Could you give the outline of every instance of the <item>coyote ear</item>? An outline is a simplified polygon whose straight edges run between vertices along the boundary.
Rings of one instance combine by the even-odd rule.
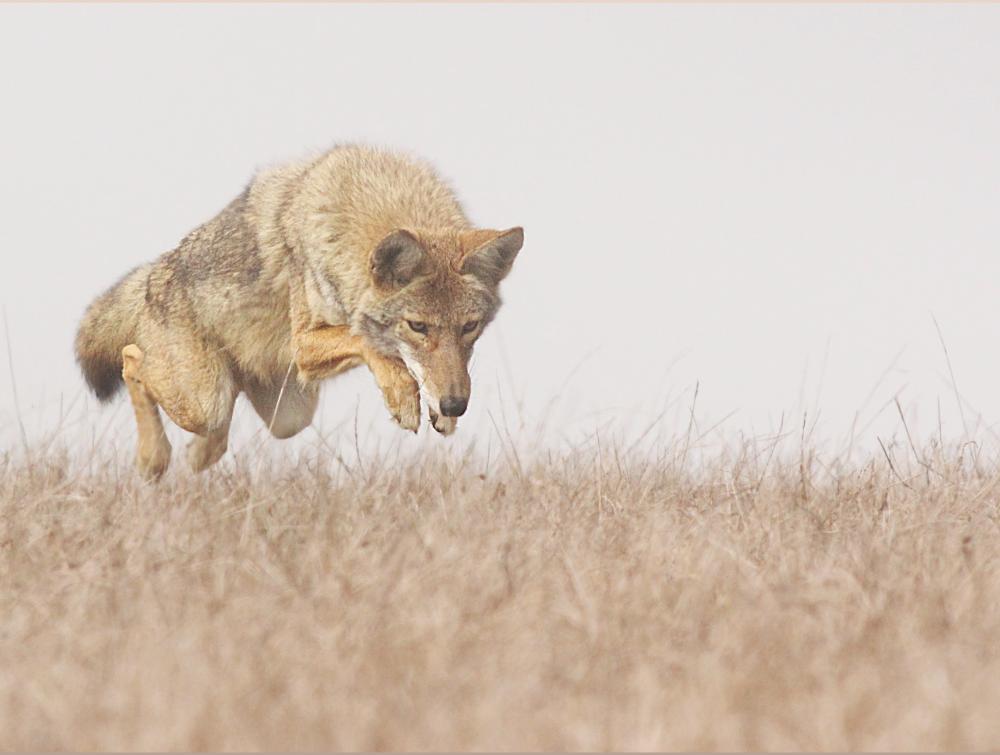
[[[523,230],[520,226],[504,231],[473,231],[468,238],[473,244],[472,250],[465,255],[460,266],[460,273],[474,275],[484,282],[495,286],[508,274],[515,259],[523,244]]]
[[[399,229],[386,236],[373,251],[370,257],[370,271],[376,285],[383,288],[401,288],[409,283],[422,271],[425,260],[425,251],[416,237],[409,231]]]

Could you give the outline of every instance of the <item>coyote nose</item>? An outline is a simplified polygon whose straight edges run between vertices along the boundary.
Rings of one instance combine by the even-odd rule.
[[[457,417],[463,415],[467,407],[468,399],[463,397],[449,396],[442,398],[440,403],[441,413],[447,417]]]

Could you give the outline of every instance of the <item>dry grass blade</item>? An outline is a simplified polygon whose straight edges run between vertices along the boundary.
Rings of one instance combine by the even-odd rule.
[[[21,413],[14,368],[12,350],[6,308],[3,308],[3,315],[5,339],[7,355],[9,374],[16,419],[18,426],[23,448],[26,453],[30,450],[25,429]]]
[[[969,438],[969,428],[965,418],[963,402],[959,392],[955,375],[945,340],[939,324],[936,318],[932,315],[932,319],[934,323],[945,358],[951,382],[951,386],[954,393],[957,406],[962,423],[966,438]]]
[[[883,445],[889,465],[824,466],[810,448],[784,455],[768,447],[760,464],[741,453],[700,460],[696,470],[675,465],[691,437],[656,460],[609,446],[495,460],[487,468],[475,455],[431,456],[412,463],[368,455],[365,474],[351,474],[321,454],[291,464],[240,456],[200,478],[175,469],[159,486],[146,486],[119,463],[96,464],[55,453],[0,457],[0,745],[5,749],[980,749],[1000,743],[1000,550],[997,475],[962,462],[958,450],[936,456],[940,472],[918,490],[906,484]]]

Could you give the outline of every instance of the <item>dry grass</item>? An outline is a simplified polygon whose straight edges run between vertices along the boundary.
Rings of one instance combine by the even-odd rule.
[[[122,463],[73,462],[54,453],[0,458],[0,747],[24,749],[488,748],[492,749],[989,748],[1000,745],[1000,549],[996,468],[966,449],[905,463],[903,447],[894,449],[895,471],[882,454],[851,468],[792,453],[783,461],[744,449],[709,461],[680,461],[678,453],[622,458],[604,448],[491,465],[454,455],[401,464],[371,458],[348,469],[309,461],[260,463],[241,457],[200,478],[176,471],[157,487],[143,486]]]

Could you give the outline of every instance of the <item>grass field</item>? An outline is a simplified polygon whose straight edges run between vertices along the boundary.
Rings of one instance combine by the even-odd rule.
[[[158,487],[140,484],[124,459],[73,459],[53,450],[0,455],[0,747],[7,749],[509,748],[600,749],[997,748],[1000,744],[1000,557],[998,467],[974,446],[916,452],[903,443],[853,465],[804,451],[773,453],[750,445],[697,461],[678,447],[637,455],[604,447],[492,460],[450,453],[406,462],[373,456],[343,466],[321,458],[262,461],[240,454],[199,478],[178,467]]]

